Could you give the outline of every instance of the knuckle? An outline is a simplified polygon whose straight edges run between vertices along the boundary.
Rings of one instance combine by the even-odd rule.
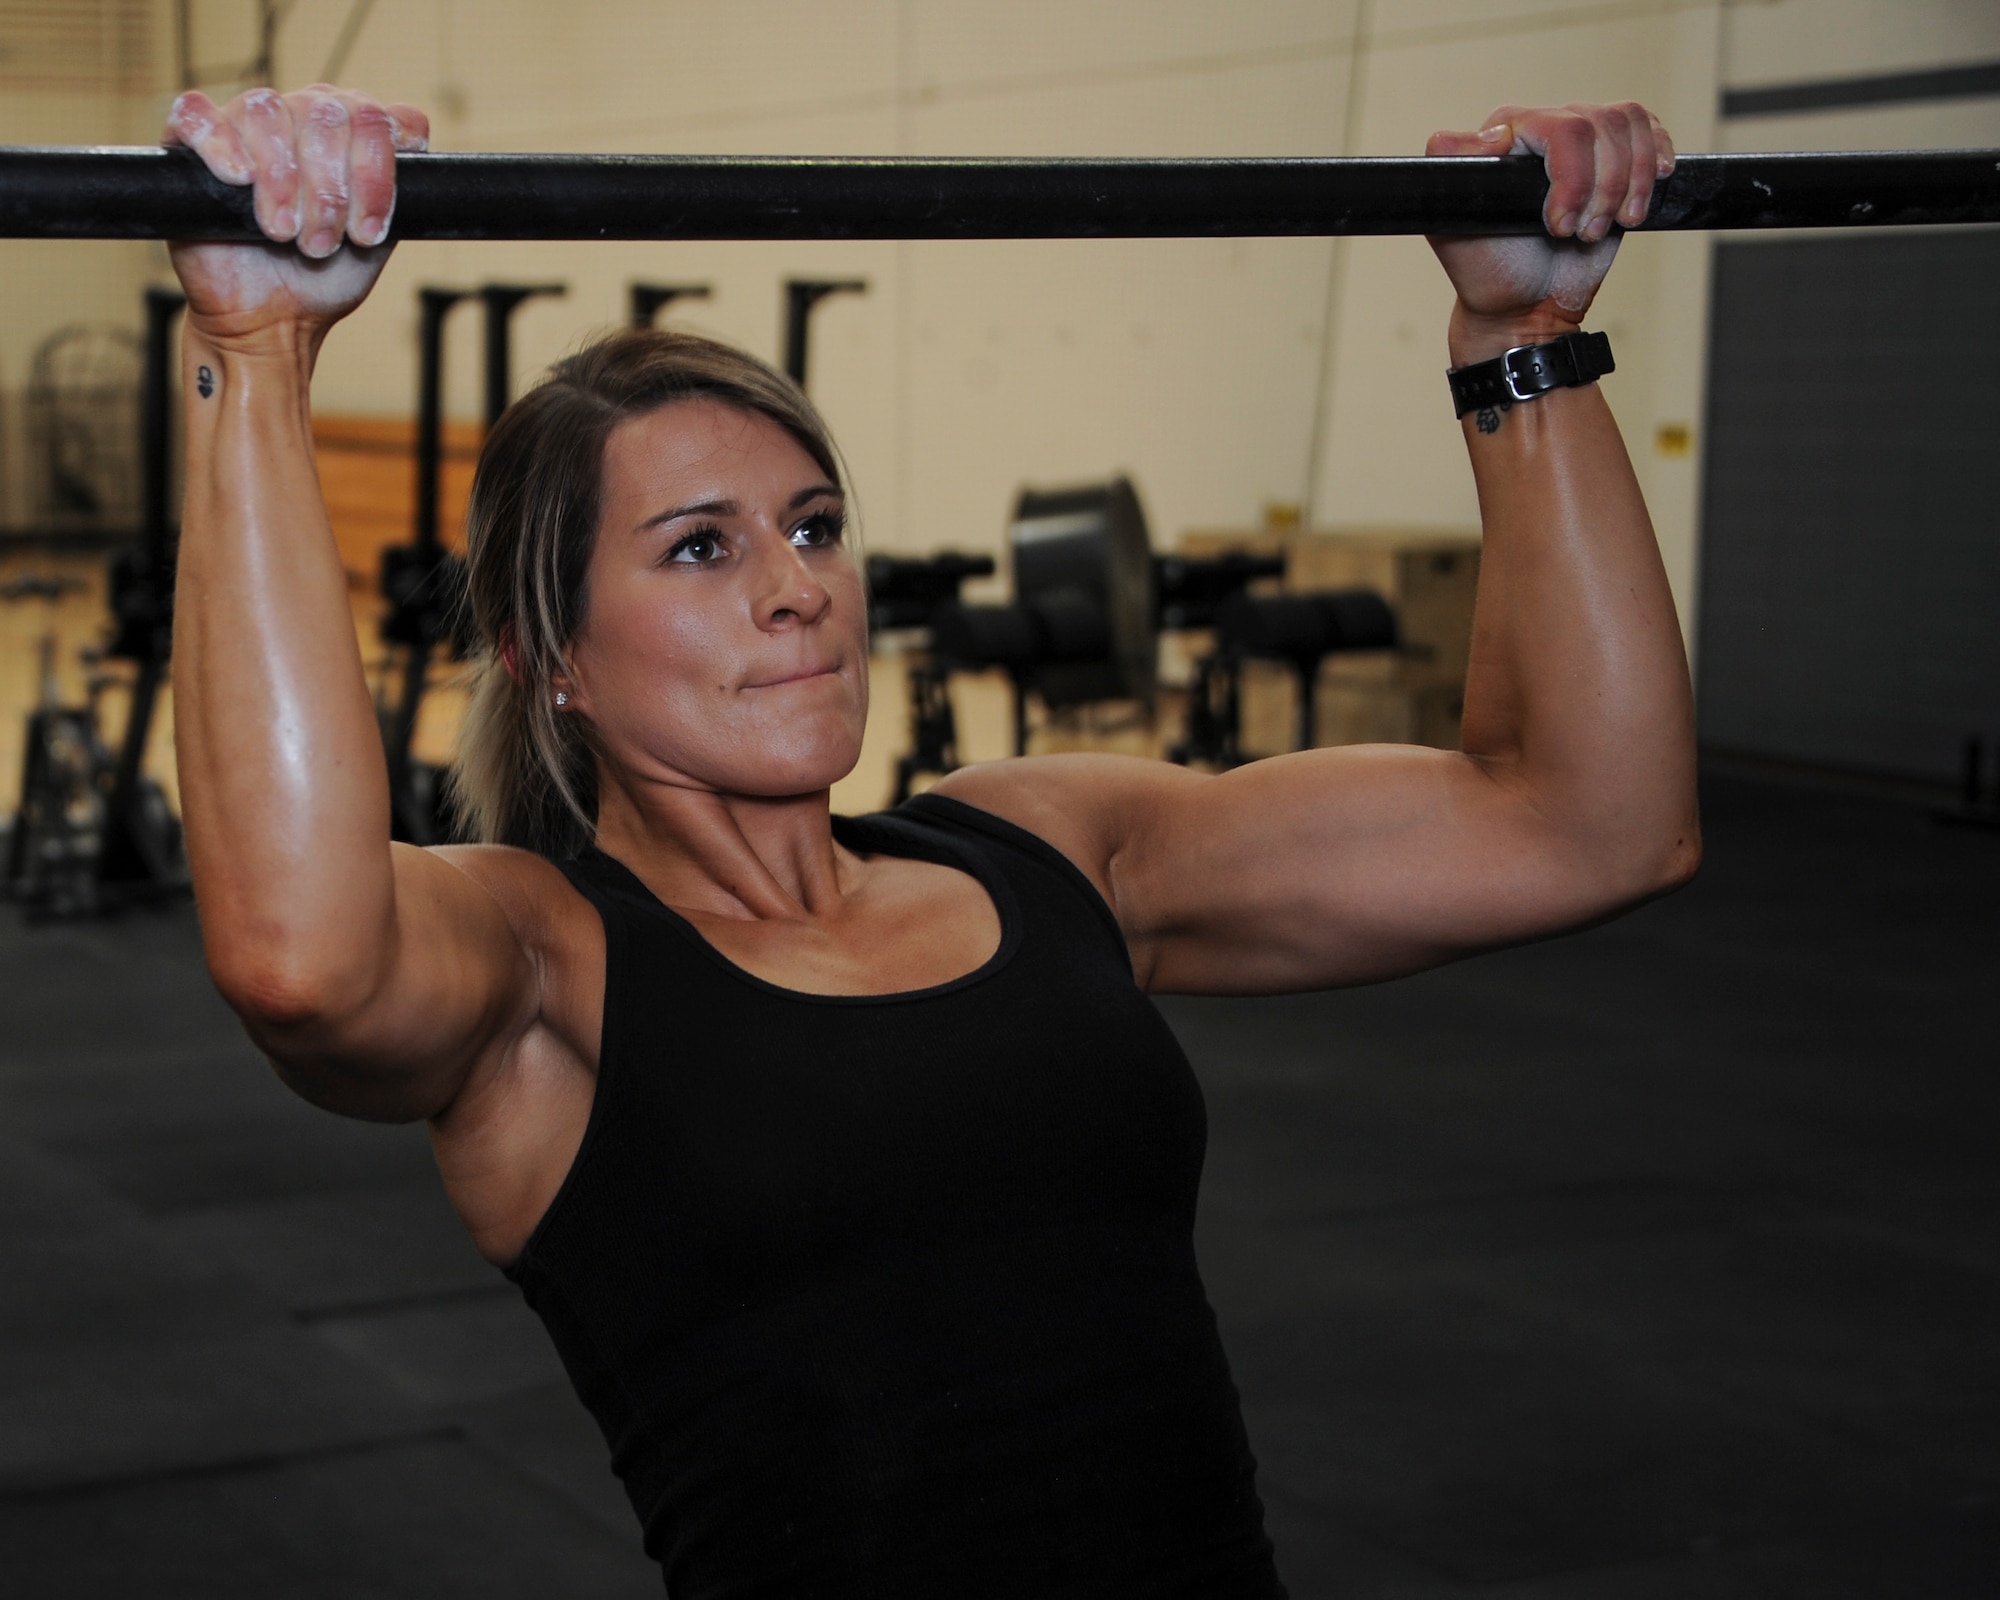
[[[422,151],[428,147],[429,121],[422,112],[413,107],[398,105],[391,108],[389,113],[397,149]]]

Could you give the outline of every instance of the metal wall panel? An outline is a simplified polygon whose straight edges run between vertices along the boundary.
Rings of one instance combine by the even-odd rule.
[[[1947,233],[1720,243],[1714,278],[1698,668],[1702,737],[1709,746],[1832,767],[1944,779],[1957,773],[1966,736],[2000,731],[2000,228]]]

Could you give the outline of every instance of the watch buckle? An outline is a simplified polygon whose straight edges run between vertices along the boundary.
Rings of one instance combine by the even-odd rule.
[[[1500,357],[1501,377],[1512,400],[1524,402],[1536,398],[1544,391],[1540,389],[1523,390],[1517,381],[1514,358],[1534,351],[1539,347],[1534,345],[1525,345],[1510,348]]]

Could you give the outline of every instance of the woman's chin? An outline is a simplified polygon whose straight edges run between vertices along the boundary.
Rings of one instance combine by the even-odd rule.
[[[859,740],[843,740],[779,755],[768,753],[754,764],[733,762],[718,789],[758,798],[782,798],[815,794],[827,790],[854,770],[860,756]]]

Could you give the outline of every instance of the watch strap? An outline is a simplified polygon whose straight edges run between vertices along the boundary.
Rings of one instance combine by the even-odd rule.
[[[1447,371],[1456,416],[1478,409],[1506,409],[1516,402],[1532,399],[1555,388],[1583,386],[1616,369],[1606,334],[1576,331],[1545,343],[1515,347],[1492,359]]]

